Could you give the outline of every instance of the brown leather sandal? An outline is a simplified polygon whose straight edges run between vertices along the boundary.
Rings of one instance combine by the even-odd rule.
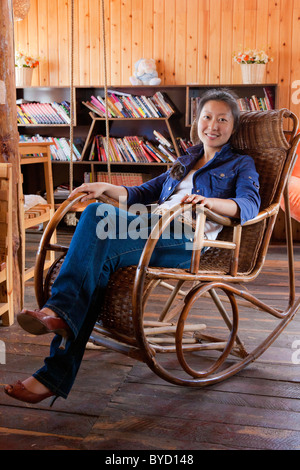
[[[17,316],[17,320],[20,326],[26,331],[32,334],[37,335],[41,335],[51,333],[57,334],[61,336],[62,340],[59,349],[65,349],[66,344],[67,340],[72,334],[70,327],[67,324],[62,318],[58,317],[51,316],[39,310],[22,310]]]
[[[50,397],[54,397],[50,405],[51,407],[58,396],[51,391],[39,394],[30,391],[26,389],[26,388],[21,381],[17,381],[14,385],[6,385],[4,388],[4,392],[11,397],[23,402],[34,404],[38,403],[45,399]]]

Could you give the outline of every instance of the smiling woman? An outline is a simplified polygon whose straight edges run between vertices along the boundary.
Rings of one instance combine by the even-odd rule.
[[[212,159],[217,151],[220,151],[224,144],[228,142],[232,134],[234,126],[234,119],[233,114],[228,104],[224,102],[214,101],[210,100],[205,104],[201,111],[198,122],[198,135],[204,146],[204,155],[205,161]]]
[[[201,99],[198,130],[201,143],[188,149],[188,154],[178,158],[174,168],[139,186],[125,187],[102,182],[84,184],[71,193],[72,198],[86,193],[85,200],[98,199],[103,195],[115,199],[127,199],[127,206],[157,204],[160,212],[144,213],[146,237],[132,236],[131,226],[135,224],[138,216],[119,207],[115,209],[113,232],[104,237],[100,237],[96,229],[105,214],[102,203],[90,203],[81,216],[64,262],[52,287],[51,296],[40,311],[23,310],[18,316],[19,323],[27,331],[36,335],[51,333],[56,335],[51,345],[50,356],[46,358],[44,366],[26,380],[5,387],[5,393],[17,399],[36,403],[52,395],[67,397],[78,371],[86,345],[98,316],[99,306],[104,301],[104,293],[111,275],[119,269],[138,264],[153,225],[153,214],[156,221],[179,202],[183,203],[190,202],[198,206],[205,206],[219,214],[240,219],[241,225],[257,215],[260,205],[258,178],[253,159],[246,155],[241,155],[231,147],[230,139],[238,124],[239,110],[235,99],[227,90],[210,90]],[[191,263],[191,240],[184,229],[178,234],[173,224],[167,236],[158,237],[149,265],[156,267],[187,269]],[[215,240],[223,225],[207,222],[204,227],[204,237]],[[189,223],[194,223],[194,214],[190,213]],[[187,222],[184,216],[183,225]]]
[[[214,159],[216,153],[221,151],[224,145],[228,143],[232,135],[237,131],[240,113],[236,100],[237,98],[230,90],[220,88],[207,91],[202,97],[199,103],[197,122],[197,136],[201,141],[203,148],[203,154],[202,158],[198,160],[193,168],[196,171],[205,166],[210,160]],[[217,172],[211,175],[211,185],[214,189],[216,197],[207,197],[203,194],[190,194],[185,196],[181,201],[187,203],[198,203],[218,213],[232,217],[239,217],[240,212],[238,204],[230,198],[232,183],[235,172],[229,172],[233,175],[230,180],[229,173]],[[176,163],[173,168],[176,168]]]

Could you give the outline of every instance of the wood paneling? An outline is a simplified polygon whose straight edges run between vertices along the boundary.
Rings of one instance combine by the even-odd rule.
[[[300,79],[300,51],[299,46],[300,0],[105,0],[105,21],[108,80],[111,85],[124,85],[130,83],[129,78],[134,72],[134,64],[140,57],[152,57],[156,59],[158,72],[163,84],[183,84],[190,83],[213,84],[241,83],[240,67],[232,62],[232,53],[240,47],[257,47],[266,49],[274,59],[267,67],[267,82],[280,84],[279,106],[288,107],[299,115],[299,104],[295,90],[296,81]],[[41,59],[40,67],[34,72],[33,85],[69,85],[70,14],[71,0],[31,0],[31,6],[27,19],[15,23],[15,40],[17,49],[39,55]],[[75,0],[74,13],[75,50],[74,63],[74,84],[79,85],[104,85],[103,63],[102,10],[101,0]]]

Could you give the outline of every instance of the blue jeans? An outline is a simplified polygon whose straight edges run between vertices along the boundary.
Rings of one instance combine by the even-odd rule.
[[[51,309],[66,321],[73,333],[73,337],[68,340],[65,350],[60,350],[59,345],[61,340],[60,336],[55,336],[51,344],[49,357],[45,359],[44,366],[34,374],[34,377],[56,394],[66,398],[74,382],[77,373],[88,341],[98,316],[105,289],[111,274],[119,268],[133,265],[137,265],[149,234],[150,216],[146,214],[142,216],[133,215],[120,209],[110,208],[107,214],[104,209],[109,206],[98,203],[93,203],[88,206],[82,214],[60,272],[52,287],[52,295],[44,306]],[[150,261],[150,265],[160,267],[188,268],[190,264],[191,252],[187,247],[190,242],[189,238],[184,234],[178,234],[174,228],[169,231],[169,236],[162,236],[158,241]],[[137,226],[137,221],[142,221],[142,226]]]

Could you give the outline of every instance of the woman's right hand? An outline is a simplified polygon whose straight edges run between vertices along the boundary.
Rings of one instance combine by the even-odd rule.
[[[97,182],[93,183],[84,183],[80,186],[76,188],[70,193],[69,197],[71,197],[81,192],[86,193],[86,196],[82,197],[82,201],[84,201],[92,199],[96,199],[102,195],[104,193],[105,189],[105,183],[100,182]]]
[[[82,202],[85,201],[98,198],[103,194],[113,199],[117,200],[121,197],[127,198],[127,191],[124,187],[115,185],[109,183],[101,182],[95,182],[93,183],[84,183],[80,186],[76,188],[70,193],[69,197],[81,192],[86,193],[86,195],[81,200]]]

